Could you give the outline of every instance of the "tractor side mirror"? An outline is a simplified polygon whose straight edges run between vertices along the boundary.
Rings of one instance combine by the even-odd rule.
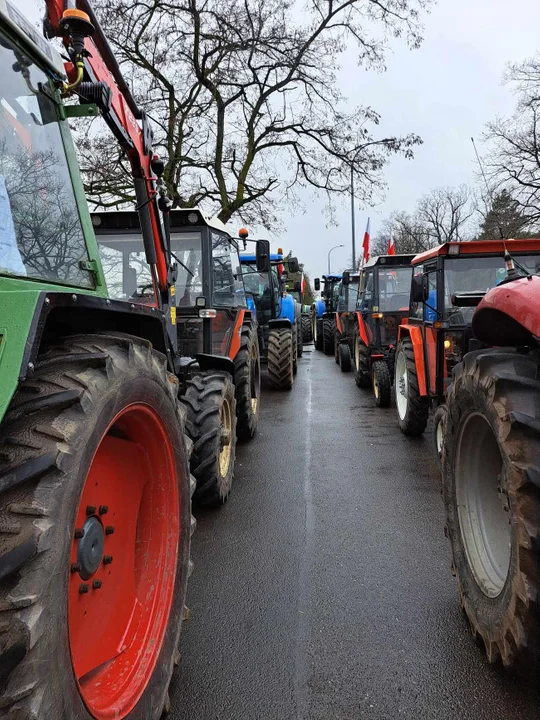
[[[350,272],[348,271],[344,271],[342,274],[342,283],[345,287],[346,286],[350,284]]]
[[[296,257],[291,257],[289,258],[288,259],[288,264],[289,272],[294,273],[300,272],[300,268],[298,260]]]
[[[320,280],[319,278],[315,278],[314,281],[314,287],[315,291],[320,291],[321,283],[320,285]]]
[[[294,283],[294,291],[300,293],[301,293],[302,287],[301,281],[297,280]]]
[[[429,293],[427,283],[427,278],[422,275],[417,275],[412,277],[411,294],[412,299],[415,303],[427,301]]]
[[[267,240],[258,240],[256,243],[256,265],[258,273],[265,273],[269,272],[271,268],[270,257],[270,242]]]

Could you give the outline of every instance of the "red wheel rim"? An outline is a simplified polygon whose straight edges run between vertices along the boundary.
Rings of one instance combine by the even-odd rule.
[[[172,605],[180,537],[179,497],[174,449],[161,418],[148,406],[134,403],[117,415],[102,438],[94,457],[84,486],[77,514],[71,560],[68,603],[69,637],[73,668],[81,695],[89,711],[96,720],[123,718],[133,709],[147,686],[160,652]]]

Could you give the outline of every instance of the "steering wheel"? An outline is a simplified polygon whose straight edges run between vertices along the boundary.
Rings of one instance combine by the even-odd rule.
[[[133,297],[139,297],[143,298],[146,297],[150,297],[153,295],[154,289],[153,284],[148,284],[148,285],[141,286],[140,291],[138,287],[137,290],[132,296]],[[147,294],[145,294],[146,291],[151,291]]]

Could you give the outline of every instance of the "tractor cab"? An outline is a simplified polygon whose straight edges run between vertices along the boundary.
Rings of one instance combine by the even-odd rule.
[[[370,259],[362,268],[358,290],[352,344],[353,361],[355,374],[355,380],[358,387],[372,388],[377,406],[386,406],[390,405],[394,358],[399,325],[408,315],[409,297],[412,272],[411,263],[414,255],[380,255]]]
[[[475,308],[487,291],[505,282],[509,278],[504,254],[507,249],[516,263],[516,271],[524,275],[537,273],[540,269],[540,240],[536,239],[447,243],[415,256],[413,260],[408,320],[399,327],[399,343],[396,355],[396,402],[400,426],[404,433],[414,435],[422,434],[426,426],[431,402],[441,405],[454,368],[468,351],[485,347],[475,338],[471,324]]]
[[[335,316],[334,356],[343,373],[351,370],[352,344],[355,322],[355,313],[360,279],[361,275],[359,271],[347,270],[343,272],[341,281],[337,286],[337,305]]]
[[[199,208],[171,210],[170,215],[170,240],[173,259],[176,264],[173,291],[177,330],[183,356],[191,357],[201,353],[228,356],[239,317],[252,312],[248,307],[240,265],[237,240],[231,236],[226,226],[216,218],[207,218]],[[110,297],[141,304],[154,304],[154,288],[149,266],[146,260],[138,214],[133,211],[92,213],[92,220]]]

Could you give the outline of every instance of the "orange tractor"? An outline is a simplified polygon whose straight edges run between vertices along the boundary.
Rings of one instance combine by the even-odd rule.
[[[356,386],[363,388],[372,387],[376,405],[380,407],[389,407],[391,397],[394,359],[399,325],[408,314],[408,305],[412,270],[410,265],[413,255],[382,255],[371,258],[362,269],[351,339]]]
[[[408,320],[399,326],[395,365],[396,408],[402,433],[413,436],[422,434],[427,426],[430,406],[438,406],[434,419],[434,435],[437,453],[440,458],[445,395],[454,368],[468,351],[482,348],[482,343],[474,334],[471,324],[475,305],[479,295],[496,286],[506,278],[505,247],[528,272],[535,272],[540,263],[540,240],[510,240],[506,241],[478,241],[463,243],[446,243],[414,257]]]
[[[501,660],[505,667],[518,666],[536,680],[540,669],[540,308],[540,239],[519,241],[477,242],[445,245],[414,260],[418,275],[412,285],[419,318],[421,310],[425,319],[402,329],[401,372],[402,378],[409,367],[416,375],[421,411],[415,429],[423,426],[428,399],[447,402],[437,427],[442,465],[442,485],[446,516],[445,532],[452,546],[452,570],[457,580],[461,605],[470,623],[474,637],[484,645],[490,663]],[[437,292],[437,317],[430,326],[425,318],[433,265]]]

